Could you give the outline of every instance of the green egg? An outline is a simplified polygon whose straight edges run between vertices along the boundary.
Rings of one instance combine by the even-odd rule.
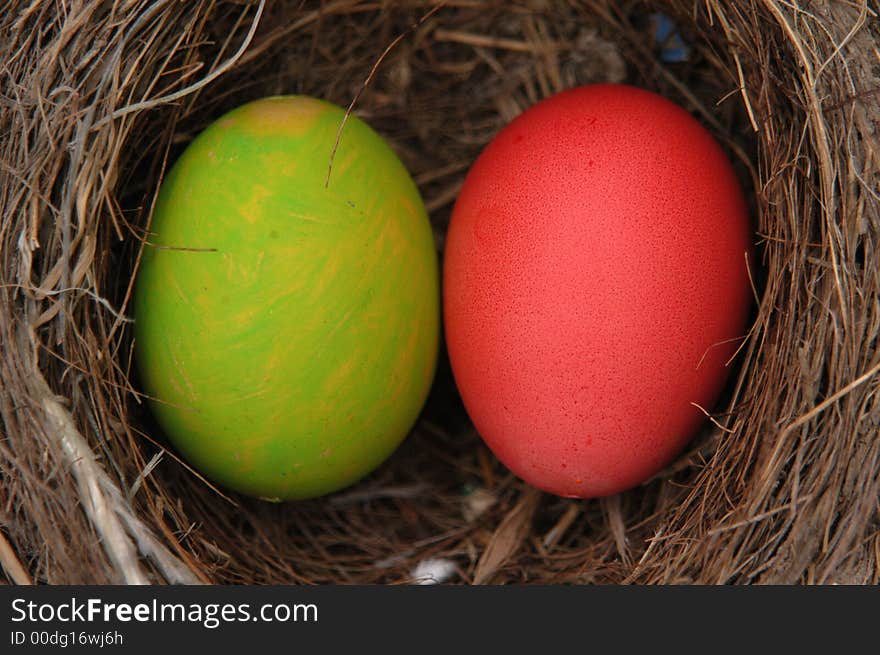
[[[414,182],[388,144],[365,123],[352,115],[346,123],[327,185],[328,164],[344,111],[332,104],[302,95],[265,98],[239,107],[213,123],[192,142],[170,170],[160,191],[134,291],[135,353],[140,380],[157,421],[180,453],[203,475],[227,488],[269,500],[304,499],[336,491],[358,480],[384,462],[410,431],[427,397],[435,371],[439,336],[438,262],[428,217]]]

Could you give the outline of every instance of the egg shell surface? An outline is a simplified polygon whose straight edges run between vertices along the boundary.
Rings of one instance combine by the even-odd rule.
[[[753,238],[746,203],[732,165],[715,139],[684,109],[657,94],[626,85],[600,84],[571,89],[536,104],[511,122],[490,142],[469,171],[454,208],[446,241],[443,287],[445,329],[452,370],[468,414],[488,446],[515,474],[537,487],[565,497],[600,497],[620,492],[648,479],[678,455],[706,418],[700,408],[711,409],[729,376],[727,363],[744,336],[752,297],[747,262]]]
[[[135,353],[143,389],[151,398],[152,411],[169,439],[196,469],[228,489],[271,500],[308,498],[332,492],[356,481],[382,463],[410,431],[429,392],[436,364],[440,324],[439,269],[432,231],[419,193],[404,166],[384,140],[356,116],[348,119],[333,165],[329,186],[325,186],[331,152],[344,111],[332,104],[302,95],[260,99],[235,109],[209,126],[188,146],[162,183],[134,291]]]

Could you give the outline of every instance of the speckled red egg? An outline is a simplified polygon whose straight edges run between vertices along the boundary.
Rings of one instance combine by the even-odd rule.
[[[444,255],[444,302],[446,338],[454,376],[466,408],[479,434],[502,462],[530,484],[561,496],[596,497],[617,493],[645,481],[676,457],[706,419],[699,408],[712,409],[729,374],[728,362],[744,335],[751,296],[746,260],[753,237],[743,193],[729,160],[713,137],[686,110],[656,94],[630,86],[604,84],[575,88],[540,102],[511,122],[486,148],[469,171],[453,212]]]

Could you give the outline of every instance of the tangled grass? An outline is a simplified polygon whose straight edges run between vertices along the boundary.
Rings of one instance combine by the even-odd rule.
[[[880,353],[880,267],[875,248],[880,231],[880,20],[867,0],[791,3],[780,0],[643,2],[600,0],[451,0],[414,28],[436,4],[422,0],[377,1],[124,0],[117,2],[6,0],[0,10],[0,563],[9,580],[20,583],[407,583],[418,563],[437,556],[455,563],[453,582],[634,583],[875,583],[880,581]],[[469,163],[501,126],[538,99],[570,86],[605,80],[627,81],[657,90],[686,106],[727,146],[752,197],[762,268],[754,273],[758,305],[723,406],[678,462],[638,489],[599,501],[566,500],[535,492],[511,476],[485,449],[466,419],[444,361],[423,417],[406,443],[381,469],[351,489],[320,500],[276,506],[223,493],[175,458],[145,410],[132,375],[130,293],[158,185],[169,163],[198,131],[225,110],[254,98],[275,93],[308,93],[346,105],[357,97],[356,111],[392,142],[423,191],[441,251],[449,212]],[[664,62],[648,17],[657,10],[674,17],[691,53],[685,62]]]

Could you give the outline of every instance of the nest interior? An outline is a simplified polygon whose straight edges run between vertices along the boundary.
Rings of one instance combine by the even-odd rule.
[[[880,578],[880,353],[880,270],[874,248],[879,232],[880,25],[870,2],[810,2],[801,7],[769,0],[636,2],[538,0],[498,1],[222,1],[30,2],[10,0],[0,14],[0,246],[0,562],[9,581],[57,583],[406,583],[425,560],[446,560],[453,583],[876,583]],[[762,268],[755,272],[757,307],[723,403],[678,462],[638,489],[601,500],[575,501],[538,493],[511,476],[480,442],[460,404],[447,363],[443,360],[424,414],[405,444],[376,472],[350,489],[314,501],[273,505],[216,490],[173,455],[143,406],[131,368],[130,287],[162,174],[191,138],[224,111],[254,98],[300,92],[348,105],[391,142],[423,191],[440,251],[452,204],[470,162],[500,128],[535,101],[568,87],[598,81],[624,81],[655,90],[687,107],[721,140],[736,163],[751,197]],[[657,13],[672,18],[687,51],[683,57],[655,31]]]

